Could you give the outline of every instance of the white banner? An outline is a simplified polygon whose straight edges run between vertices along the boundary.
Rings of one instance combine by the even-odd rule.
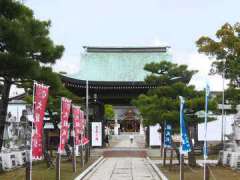
[[[160,130],[160,125],[158,124],[154,126],[150,126],[149,129],[149,145],[152,146],[160,146],[161,144],[161,133],[158,132],[159,128]]]
[[[92,146],[102,146],[102,123],[100,122],[92,122],[91,127],[92,125]]]

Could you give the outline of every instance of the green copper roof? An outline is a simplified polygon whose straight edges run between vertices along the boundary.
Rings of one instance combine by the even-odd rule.
[[[146,51],[142,48],[138,50],[129,48],[125,48],[120,52],[118,47],[118,49],[104,49],[104,51],[100,49],[88,50],[82,54],[80,61],[80,71],[76,74],[69,77],[82,80],[97,81],[143,81],[147,74],[147,72],[143,69],[145,64],[153,62],[159,62],[163,60],[171,60],[171,55],[166,51],[159,50],[157,53],[156,47],[153,51],[148,47]]]

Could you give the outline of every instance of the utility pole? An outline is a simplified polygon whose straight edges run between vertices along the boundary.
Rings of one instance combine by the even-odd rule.
[[[224,124],[223,126],[224,122],[224,116],[225,102],[225,91],[224,93],[225,89],[224,85],[225,81],[225,68],[223,69],[222,78],[222,116],[221,127],[222,125],[221,130],[221,142],[223,145],[224,141],[223,143],[224,137],[224,132],[223,134]]]

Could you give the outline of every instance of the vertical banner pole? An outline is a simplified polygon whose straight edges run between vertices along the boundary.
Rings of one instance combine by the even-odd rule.
[[[204,180],[208,180],[210,178],[208,177],[209,173],[207,172],[208,168],[207,170],[207,165],[206,160],[207,162],[207,155],[208,157],[207,152],[207,126],[208,110],[208,102],[209,90],[210,92],[209,88],[208,83],[205,90],[205,117],[204,132]]]
[[[38,159],[42,158],[43,154],[43,139],[42,141],[43,135],[43,122],[46,105],[48,96],[48,86],[44,86],[43,84],[37,84],[34,80],[33,87],[33,104],[32,108],[33,119],[31,123],[31,130],[30,149],[28,154],[27,152],[27,156],[29,157],[26,168],[26,179],[28,180],[32,180],[32,165],[33,157]]]
[[[76,145],[79,145],[79,137],[80,115],[81,111],[80,113],[80,107],[72,105],[72,111],[73,121],[72,119],[73,125],[73,130],[72,128],[73,136],[73,146],[72,150],[73,154],[72,162],[73,166],[73,172],[76,172],[76,155],[75,153],[76,149]]]
[[[189,152],[191,151],[191,147],[190,146],[188,137],[187,132],[184,121],[184,105],[185,101],[183,97],[179,96],[180,100],[180,133],[181,137],[180,152],[180,180],[184,180],[184,154]]]
[[[221,142],[223,145],[224,141],[223,143],[224,138],[223,131],[224,127],[223,126],[224,118],[225,104],[225,91],[224,93],[225,89],[225,82],[224,84],[225,76],[225,70],[224,68],[222,75],[222,112],[221,127]]]
[[[32,180],[32,137],[33,133],[32,135],[33,131],[34,117],[35,101],[35,93],[36,83],[34,80],[33,91],[33,103],[32,110],[33,116],[33,120],[31,124],[32,125],[31,128],[31,133],[30,148],[29,155],[29,159],[26,166],[26,179],[28,180]]]
[[[182,127],[181,129],[182,125],[182,115],[183,107],[182,102],[183,104],[181,97],[180,100],[180,134],[181,136],[180,141],[181,139],[180,144],[180,151],[179,149],[180,155],[180,180],[184,180],[184,176],[183,172],[184,174],[183,167],[183,158],[184,158],[182,154],[182,148],[183,144],[182,139]]]
[[[163,165],[165,168],[166,162],[166,153],[167,149],[165,145],[166,143],[165,142],[166,128],[166,119],[164,122],[163,135],[164,135],[163,138],[164,138],[163,141]]]
[[[184,154],[180,153],[180,180],[184,180]]]
[[[81,153],[82,163],[82,167],[86,166],[85,165],[84,154],[84,149],[83,140],[82,142],[81,149]]]
[[[75,147],[76,149],[75,140],[75,136],[74,127],[73,129],[73,147],[72,151],[73,155],[73,160],[72,158],[73,162],[73,171],[75,174],[76,170],[76,160]]]
[[[81,162],[80,160],[81,166],[82,167],[84,167],[84,156],[83,158],[84,154],[83,152],[84,148],[83,141],[85,131],[84,133],[85,129],[84,131],[84,112],[82,111],[80,111],[81,126],[81,133],[80,146],[81,150],[80,148],[80,154]]]
[[[71,106],[71,100],[70,100],[66,98],[62,97],[61,100],[61,118],[60,136],[60,140],[58,149],[59,157],[58,161],[59,163],[58,168],[57,166],[56,171],[59,171],[56,175],[57,180],[60,180],[60,172],[61,154],[64,149],[64,147],[67,141],[69,136],[68,135],[68,128],[69,130],[68,122]]]
[[[84,163],[83,150],[83,139],[82,141],[83,137],[83,133],[81,136],[81,153],[80,151],[81,155],[81,167],[84,167]]]
[[[86,84],[86,127],[87,137],[90,141],[90,137],[89,124],[89,83],[87,79]],[[88,161],[88,155],[90,158],[90,142],[89,140],[89,145],[88,147],[86,143],[86,147],[85,151],[86,149],[88,153],[87,152],[87,157],[86,157]]]
[[[60,176],[61,176],[60,172],[61,166],[60,168],[61,158],[61,150],[59,147],[58,150],[56,162],[56,180],[60,180]],[[62,97],[61,100],[61,104],[60,119],[60,126],[61,124],[59,131],[60,138],[59,139],[59,144],[61,144],[61,130],[62,126],[61,128],[62,124],[61,125],[62,121]]]

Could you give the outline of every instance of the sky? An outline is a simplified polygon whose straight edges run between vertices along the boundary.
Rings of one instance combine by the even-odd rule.
[[[220,76],[208,76],[209,71],[212,60],[206,56],[198,53],[195,43],[197,39],[203,35],[209,36],[213,38],[215,33],[224,23],[228,22],[232,24],[239,20],[239,14],[240,0],[156,0],[49,0],[24,0],[25,5],[33,9],[36,17],[42,20],[51,20],[52,24],[50,31],[50,36],[56,44],[61,44],[65,46],[65,52],[63,58],[53,67],[57,71],[65,71],[69,74],[73,74],[79,71],[81,47],[85,45],[98,46],[139,46],[166,45],[171,46],[171,52],[173,56],[173,62],[188,65],[190,69],[199,70],[199,73],[195,75],[190,83],[195,85],[198,90],[205,88],[206,82],[209,82],[211,89],[215,91],[222,89],[222,80]]]

